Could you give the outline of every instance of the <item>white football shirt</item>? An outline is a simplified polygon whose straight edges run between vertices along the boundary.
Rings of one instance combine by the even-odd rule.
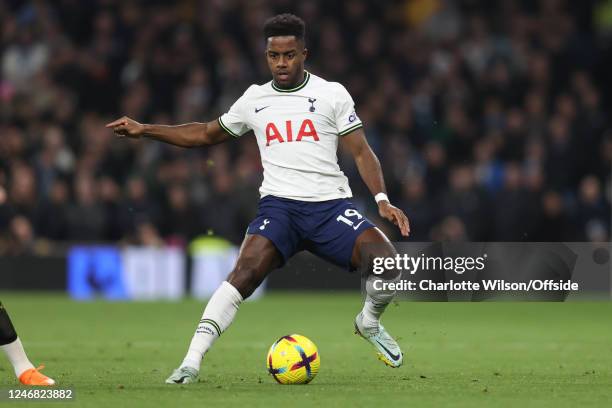
[[[338,138],[362,127],[362,123],[356,114],[353,100],[347,90],[339,83],[327,81],[306,71],[303,83],[292,89],[280,89],[271,81],[263,85],[252,85],[245,92],[218,121],[222,128],[235,137],[239,137],[252,130],[256,137],[264,170],[264,179],[260,189],[261,198],[267,195],[312,202],[352,197],[347,178],[339,168],[337,154]]]

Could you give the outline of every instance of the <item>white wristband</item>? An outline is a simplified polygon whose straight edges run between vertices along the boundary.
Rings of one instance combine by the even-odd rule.
[[[377,204],[381,201],[385,201],[389,202],[388,196],[385,193],[381,192],[377,194],[376,193],[375,197],[374,197]]]

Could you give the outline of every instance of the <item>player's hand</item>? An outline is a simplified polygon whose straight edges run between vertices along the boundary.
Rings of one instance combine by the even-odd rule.
[[[392,205],[387,201],[379,201],[379,212],[380,216],[386,219],[391,222],[395,225],[398,226],[401,232],[402,236],[409,236],[410,232],[410,227],[408,218],[402,210]]]
[[[144,126],[140,123],[124,115],[123,117],[112,122],[107,124],[105,128],[111,128],[116,135],[122,137],[134,138],[139,139],[144,133]]]

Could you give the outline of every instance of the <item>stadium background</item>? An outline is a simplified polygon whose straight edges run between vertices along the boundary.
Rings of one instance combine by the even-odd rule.
[[[238,245],[256,209],[262,170],[255,141],[252,136],[211,148],[184,150],[154,142],[118,140],[102,125],[124,113],[140,121],[168,124],[212,120],[225,111],[250,84],[269,81],[261,31],[263,20],[277,12],[292,11],[307,22],[308,69],[327,79],[342,82],[353,95],[369,141],[381,160],[391,200],[408,214],[412,225],[411,240],[532,241],[609,241],[610,233],[612,139],[610,81],[612,22],[610,1],[385,1],[145,1],[8,1],[0,3],[0,52],[2,76],[0,84],[0,251],[5,287],[28,286],[23,267],[62,287],[65,282],[48,271],[66,269],[65,257],[74,245],[109,243],[113,245],[187,249],[209,244]],[[356,204],[394,240],[400,240],[397,230],[377,217],[375,204],[348,156],[340,151],[341,166],[352,183]],[[34,260],[56,260],[55,266],[40,267]]]
[[[414,229],[410,240],[610,241],[611,106],[612,0],[568,0],[256,1],[0,0],[0,295],[33,362],[47,364],[46,373],[76,393],[76,406],[90,407],[215,406],[546,407],[608,407],[612,380],[611,302],[410,302],[393,302],[382,319],[406,351],[405,367],[393,371],[376,361],[369,345],[352,335],[352,319],[363,303],[355,291],[279,291],[271,288],[357,288],[359,278],[329,271],[329,267],[304,255],[271,276],[265,297],[242,305],[236,321],[206,357],[199,383],[177,389],[162,383],[183,356],[204,303],[193,289],[203,282],[213,286],[230,270],[232,254],[256,208],[261,171],[255,140],[246,138],[209,149],[181,150],[150,141],[117,140],[103,125],[123,113],[142,121],[169,123],[215,119],[252,83],[269,81],[263,58],[262,21],[276,12],[293,11],[306,19],[309,57],[307,68],[325,78],[342,82],[353,94],[369,140],[382,161],[391,199],[408,213]],[[273,340],[295,331],[308,336],[320,347],[323,368],[313,383],[305,387],[282,387],[266,376],[264,357]],[[347,157],[340,155],[359,206],[378,222],[373,201]],[[178,300],[137,302],[74,301],[65,291],[84,299],[100,293],[115,300],[127,297],[117,273],[123,268],[136,298]],[[17,385],[7,361],[0,357],[0,394]],[[393,227],[379,223],[393,239],[400,239]]]

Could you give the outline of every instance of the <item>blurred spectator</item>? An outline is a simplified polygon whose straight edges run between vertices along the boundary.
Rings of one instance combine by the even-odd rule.
[[[396,204],[410,215],[411,240],[420,241],[427,241],[430,239],[429,234],[434,222],[434,214],[431,209],[433,203],[429,200],[426,189],[426,185],[422,177],[413,177],[406,180],[403,185],[401,200]]]
[[[2,242],[2,238],[0,238],[0,254],[16,256],[21,255],[29,255],[36,253],[36,241],[33,229],[31,223],[25,216],[17,215],[10,220],[9,227],[5,237],[5,242]]]
[[[469,240],[471,238],[467,235],[466,226],[460,218],[453,216],[448,216],[450,217],[443,218],[441,222],[433,227],[431,234],[431,240],[440,241],[460,242]]]
[[[13,43],[8,45],[4,51],[2,57],[2,73],[5,80],[17,91],[34,91],[29,89],[30,81],[35,75],[43,70],[49,58],[49,47],[45,42],[36,37],[32,27],[22,25],[16,30],[16,34]]]
[[[124,229],[121,223],[120,212],[121,191],[119,186],[113,179],[107,176],[105,176],[97,181],[97,189],[99,193],[100,202],[104,212],[105,226],[105,231],[103,235],[103,240],[113,241],[117,241],[123,238]]]
[[[12,206],[15,213],[26,216],[29,220],[33,220],[36,216],[37,206],[36,179],[32,168],[23,162],[15,162],[11,169],[12,177],[9,191],[9,195]]]
[[[589,175],[584,178],[580,184],[578,203],[576,214],[577,218],[576,226],[584,226],[584,230],[578,232],[580,240],[592,240],[589,233],[595,225],[599,225],[603,230],[597,234],[605,237],[609,237],[610,217],[610,207],[606,203],[601,191],[601,186],[599,181],[596,177]],[[604,242],[607,239],[599,239]]]
[[[159,225],[158,210],[158,206],[155,199],[150,195],[144,179],[140,176],[131,176],[127,182],[125,194],[125,198],[120,204],[118,217],[124,235],[136,233],[136,226],[145,222],[149,222],[155,225]]]
[[[431,197],[437,197],[442,192],[446,190],[447,185],[448,169],[446,161],[446,152],[442,146],[438,143],[432,142],[425,146],[425,151],[424,151],[426,166],[426,175],[425,180]]]
[[[203,232],[222,236],[235,244],[239,244],[243,238],[244,232],[243,226],[238,226],[236,220],[237,206],[232,188],[233,184],[233,176],[227,171],[220,170],[215,173],[212,180],[213,190],[210,198],[200,211],[202,219]]]
[[[166,190],[167,195],[166,200],[166,207],[164,212],[162,233],[163,232],[165,236],[173,238],[177,244],[184,246],[197,235],[202,232],[202,228],[198,220],[197,212],[191,203],[187,188],[183,185],[179,184],[174,184]]]
[[[498,241],[519,241],[524,240],[528,227],[523,217],[527,213],[526,204],[526,194],[523,188],[522,181],[523,176],[519,165],[515,162],[511,162],[505,165],[504,174],[504,183],[502,189],[497,194],[494,201],[492,214],[493,214],[494,229],[493,234]]]
[[[440,199],[441,213],[442,217],[457,217],[463,224],[469,239],[476,241],[485,241],[489,239],[489,229],[491,225],[490,205],[483,191],[475,184],[473,167],[469,165],[459,165],[450,170],[449,177],[449,190],[445,192]]]
[[[575,147],[572,140],[571,130],[567,120],[559,116],[556,116],[551,119],[549,126],[549,142],[546,168],[547,166],[548,184],[549,186],[556,189],[568,189],[574,187],[575,179],[575,166],[577,158]]]
[[[103,208],[98,201],[98,194],[94,180],[88,173],[77,174],[74,182],[75,202],[68,207],[67,215],[67,224],[68,236],[70,240],[79,241],[97,241],[103,239],[106,220]]]
[[[567,241],[570,235],[569,230],[567,211],[560,194],[554,191],[548,191],[543,195],[541,204],[542,208],[542,213],[538,220],[538,224],[533,237],[533,241],[543,242],[558,241]]]
[[[36,221],[37,229],[37,234],[42,237],[52,240],[66,240],[70,237],[67,230],[68,226],[68,216],[67,212],[70,202],[70,196],[68,184],[62,179],[57,178],[53,180],[47,200],[43,202]]]
[[[157,229],[151,222],[147,221],[143,221],[137,223],[135,227],[135,232],[133,240],[130,243],[134,245],[145,246],[149,246],[160,247],[164,245],[164,242],[159,233]]]
[[[57,127],[48,127],[43,135],[43,145],[42,149],[35,159],[35,166],[38,182],[39,195],[44,199],[47,198],[50,192],[51,186],[57,177],[68,174],[72,171],[74,164],[74,157],[72,153],[64,144],[64,138],[62,130]]]

